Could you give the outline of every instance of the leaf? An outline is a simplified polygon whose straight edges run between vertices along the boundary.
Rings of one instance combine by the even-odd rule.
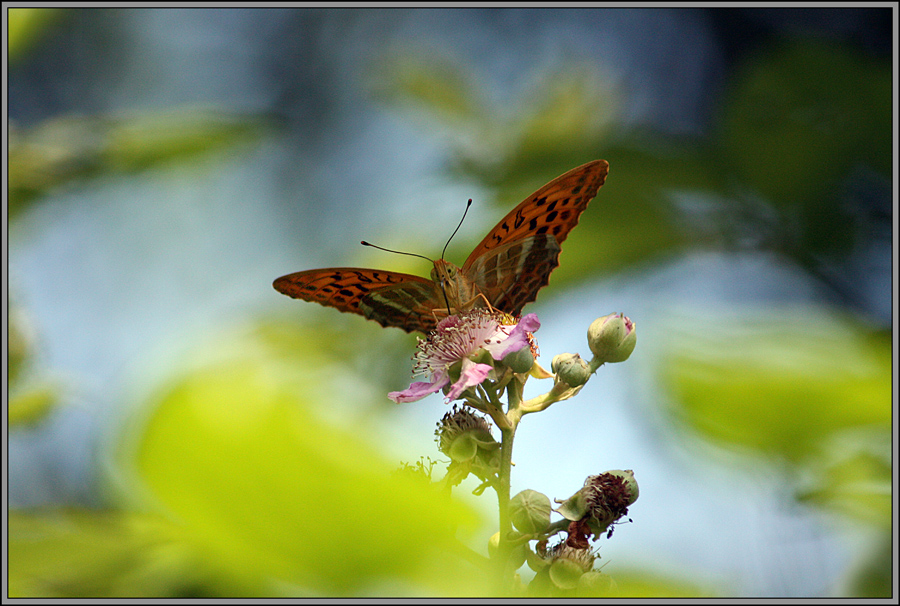
[[[669,337],[670,350],[660,371],[682,422],[708,440],[730,448],[749,449],[763,455],[798,462],[817,455],[827,437],[846,428],[870,426],[888,427],[891,419],[891,363],[890,343],[857,322],[810,308],[734,311],[741,316],[702,317],[683,322]]]
[[[830,251],[848,244],[847,212],[840,204],[841,186],[856,165],[864,164],[887,177],[891,169],[891,141],[892,94],[890,61],[878,61],[851,51],[848,47],[809,39],[796,39],[771,46],[740,68],[724,104],[721,133],[722,158],[729,171],[743,185],[783,210],[785,222],[802,220],[804,246]]]
[[[295,585],[300,592],[321,595],[364,595],[390,579],[400,587],[426,583],[437,593],[469,591],[433,574],[436,567],[454,570],[455,531],[460,525],[471,528],[475,519],[472,512],[434,492],[429,484],[415,481],[406,474],[391,474],[396,465],[387,461],[367,443],[363,435],[329,425],[313,415],[294,381],[284,380],[270,360],[239,356],[184,375],[157,400],[144,428],[137,433],[132,447],[137,459],[135,486],[130,489],[131,494],[148,494],[185,525],[195,537],[229,567]],[[126,465],[132,448],[124,449],[122,461]]]
[[[179,163],[183,164],[258,137],[266,123],[258,116],[242,116],[198,108],[183,108],[163,113],[136,114],[127,118],[89,117],[70,115],[53,118],[29,129],[20,129],[11,123],[9,139],[9,194],[11,218],[33,200],[69,183],[85,179],[140,171]]]
[[[225,570],[190,543],[179,525],[163,517],[153,515],[96,510],[68,509],[58,510],[10,511],[9,519],[9,596],[14,597],[62,598],[213,597],[223,594],[259,595],[276,591],[249,578],[241,570]]]

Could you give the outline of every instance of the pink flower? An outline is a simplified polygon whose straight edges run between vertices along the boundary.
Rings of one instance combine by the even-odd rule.
[[[414,375],[429,375],[431,380],[413,382],[407,390],[389,393],[388,397],[398,403],[416,401],[451,384],[450,367],[461,361],[460,378],[451,385],[447,395],[447,401],[457,399],[467,389],[484,381],[493,369],[492,365],[473,362],[471,357],[482,349],[488,352],[494,360],[501,360],[507,355],[530,345],[528,334],[537,330],[540,324],[535,314],[527,314],[516,324],[503,324],[509,316],[499,312],[480,308],[471,311],[449,316],[441,321],[427,339],[419,339],[415,356]]]

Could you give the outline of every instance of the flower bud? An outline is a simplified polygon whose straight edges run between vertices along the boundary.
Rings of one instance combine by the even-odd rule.
[[[562,589],[572,589],[577,587],[580,578],[585,572],[582,567],[572,560],[564,559],[557,559],[551,565],[549,571],[551,581],[558,587]]]
[[[551,368],[559,380],[563,381],[571,387],[578,387],[585,384],[589,378],[592,372],[588,364],[577,354],[564,353],[554,357],[551,364]]]
[[[526,373],[530,371],[534,363],[534,356],[530,348],[524,347],[516,351],[506,355],[501,362],[515,373],[520,374]]]
[[[531,553],[526,542],[513,546],[509,555],[510,559],[509,562],[516,570],[525,563],[527,558],[527,554]],[[494,558],[498,556],[500,545],[500,533],[496,531],[490,538],[488,542],[488,553],[490,558]]]
[[[590,365],[594,370],[602,364],[625,361],[631,355],[636,343],[636,325],[626,316],[620,313],[615,313],[596,319],[590,326],[587,333],[589,346],[594,355]]]
[[[517,530],[525,534],[533,534],[542,532],[549,526],[550,520],[551,504],[548,497],[534,490],[526,489],[517,494],[510,500],[509,507],[511,521]]]

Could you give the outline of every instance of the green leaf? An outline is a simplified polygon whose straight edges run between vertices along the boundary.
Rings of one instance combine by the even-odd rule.
[[[660,371],[683,422],[708,440],[733,448],[753,450],[760,454],[796,462],[817,456],[826,438],[846,428],[872,426],[889,427],[891,416],[891,343],[857,322],[810,308],[791,309],[747,310],[740,316],[689,318],[672,331],[668,341],[670,350]]]
[[[59,389],[56,384],[49,382],[35,382],[10,393],[8,416],[8,422],[10,426],[35,424],[44,419],[54,408],[59,402],[60,398]]]
[[[455,531],[458,527],[473,528],[474,513],[434,492],[429,485],[402,474],[391,474],[396,465],[384,459],[360,433],[327,424],[315,416],[293,380],[286,380],[266,358],[238,357],[187,374],[158,399],[134,446],[139,480],[131,492],[147,495],[170,511],[225,565],[266,578],[276,578],[316,595],[364,595],[391,579],[401,587],[425,583],[438,593],[469,591],[433,574],[436,567],[454,568]]]
[[[249,578],[242,570],[225,570],[188,540],[181,525],[155,515],[97,510],[66,509],[58,510],[10,511],[9,518],[9,597],[72,598],[211,597],[224,594],[253,596],[277,593],[276,589]]]
[[[782,208],[796,208],[807,214],[836,213],[839,185],[856,163],[864,163],[885,175],[891,174],[891,66],[889,61],[877,61],[855,53],[846,47],[807,38],[783,42],[768,48],[740,69],[724,106],[722,132],[723,157],[739,180]]]
[[[10,8],[7,13],[8,19],[8,57],[12,63],[19,58],[46,33],[50,24],[61,16],[65,14],[63,10],[51,8]]]
[[[29,129],[18,129],[15,124],[10,124],[9,151],[10,216],[12,217],[34,199],[70,182],[191,162],[255,138],[262,133],[265,123],[259,116],[242,116],[198,108],[183,108],[158,114],[148,113],[122,118],[72,116],[55,117]]]

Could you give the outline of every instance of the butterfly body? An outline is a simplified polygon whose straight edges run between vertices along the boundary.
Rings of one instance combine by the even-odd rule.
[[[362,268],[333,268],[302,271],[277,278],[273,285],[276,290],[291,297],[315,302],[374,320],[384,326],[396,326],[408,332],[429,333],[443,315],[487,305],[518,317],[525,304],[534,301],[539,290],[548,283],[550,274],[557,265],[560,246],[606,178],[609,163],[597,160],[574,169],[555,179],[524,200],[494,227],[469,256],[461,268],[443,259],[435,260],[430,280],[409,274]]]

